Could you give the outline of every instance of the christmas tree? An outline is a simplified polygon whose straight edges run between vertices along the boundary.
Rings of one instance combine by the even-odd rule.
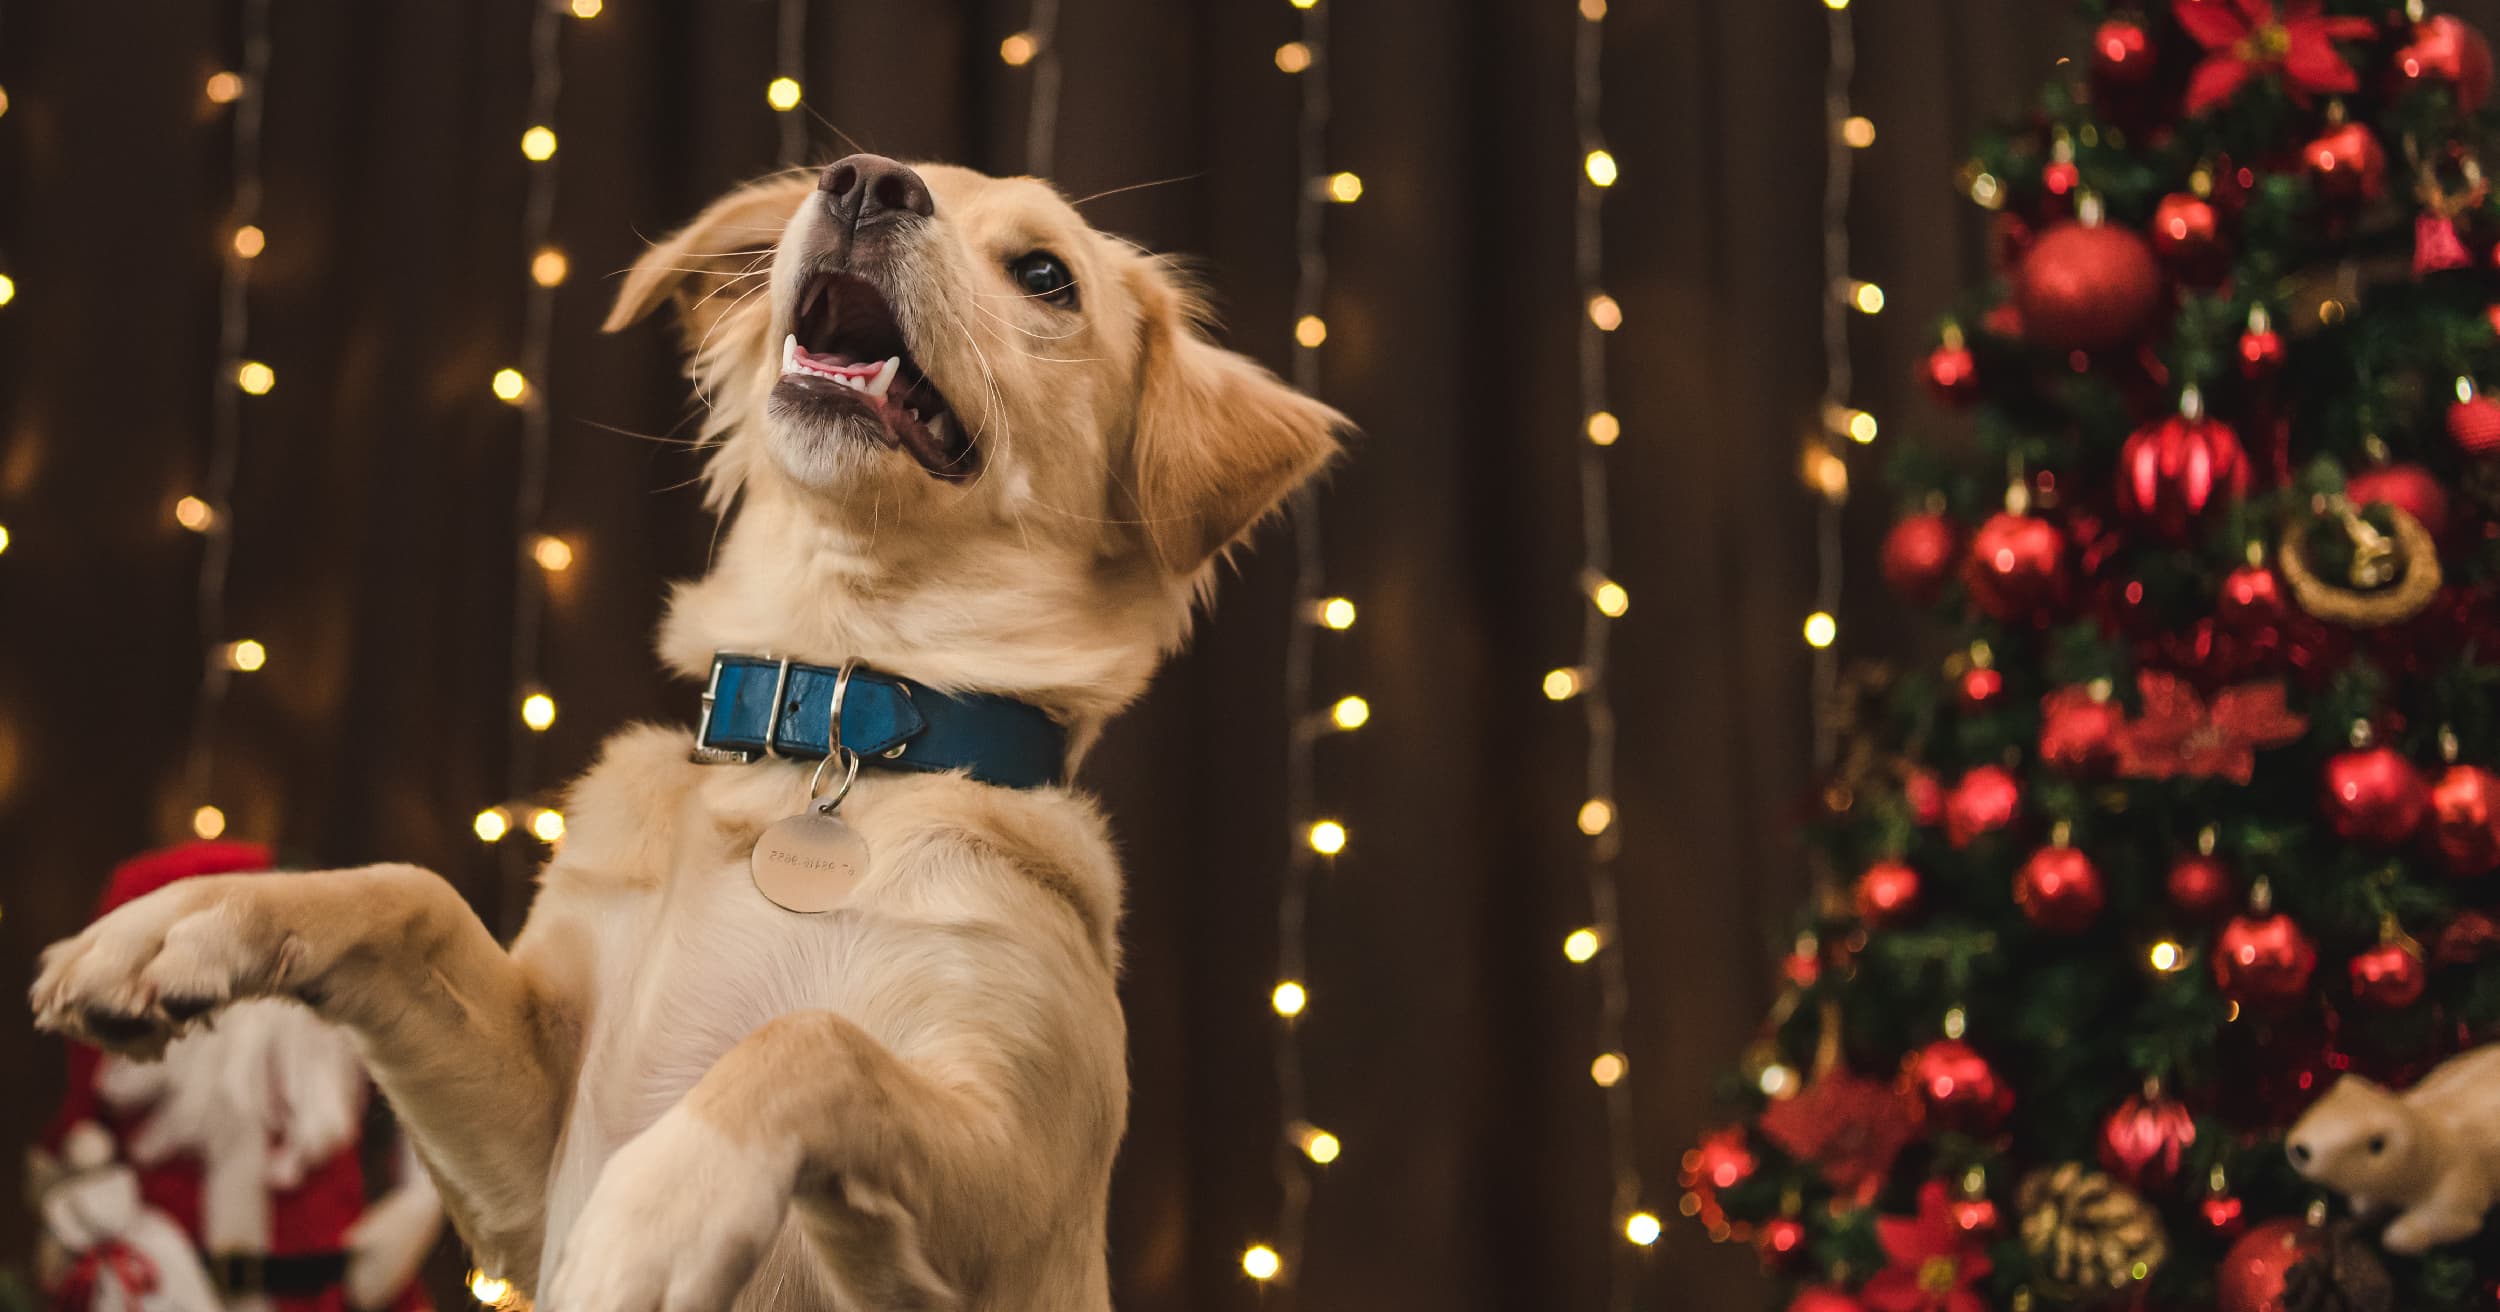
[[[1809,840],[1825,878],[1785,967],[1784,996],[1728,1087],[1743,1116],[1686,1155],[1686,1209],[1721,1238],[1755,1243],[1803,1312],[2023,1309],[2490,1309],[2500,1295],[2500,1237],[2478,1230],[2479,1202],[2438,1230],[2403,1212],[2428,1180],[2500,1167],[2500,1075],[2448,1085],[2443,1107],[2376,1100],[2394,1116],[2487,1108],[2429,1131],[2339,1135],[2359,1101],[2299,1121],[2341,1080],[2402,1090],[2500,1031],[2500,397],[2500,214],[2479,156],[2495,140],[2490,47],[2470,23],[2389,0],[2146,0],[2084,7],[2088,55],[2062,63],[2032,112],[1981,141],[1960,183],[1993,214],[1998,279],[1971,294],[1922,369],[1941,405],[1964,413],[1973,451],[1902,453],[1891,472],[1904,508],[1882,551],[1888,585],[1933,612],[1951,654],[1938,666],[1844,681],[1845,751],[1820,788]]]

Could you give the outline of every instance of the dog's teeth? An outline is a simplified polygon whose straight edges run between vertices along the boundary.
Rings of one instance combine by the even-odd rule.
[[[870,395],[881,399],[885,397],[899,369],[899,357],[890,357],[885,360],[864,390]]]
[[[795,333],[786,335],[782,354],[781,373],[786,374],[798,371],[797,353],[799,349]]]

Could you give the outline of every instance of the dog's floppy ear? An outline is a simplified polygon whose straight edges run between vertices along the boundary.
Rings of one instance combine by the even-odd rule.
[[[1161,566],[1175,574],[1190,574],[1246,533],[1332,458],[1352,426],[1342,413],[1296,390],[1252,360],[1216,345],[1202,334],[1198,303],[1155,268],[1134,279],[1143,314],[1140,388],[1132,453],[1133,495],[1146,536]]]
[[[682,229],[652,246],[629,270],[602,331],[617,332],[644,318],[663,301],[674,297],[682,318],[681,327],[689,344],[702,342],[716,318],[738,303],[743,292],[763,284],[771,262],[771,252],[798,205],[816,186],[813,171],[788,171],[747,184],[714,203]]]

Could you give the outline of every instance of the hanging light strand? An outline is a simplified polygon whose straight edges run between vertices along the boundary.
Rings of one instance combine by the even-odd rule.
[[[1873,138],[1873,125],[1855,114],[1851,101],[1855,56],[1851,8],[1827,7],[1828,61],[1825,95],[1827,160],[1823,215],[1826,272],[1823,323],[1826,377],[1821,414],[1851,418],[1838,433],[1828,421],[1819,436],[1825,462],[1844,471],[1848,450],[1864,443],[1855,433],[1874,431],[1871,417],[1862,426],[1849,402],[1854,386],[1850,346],[1851,316],[1869,304],[1881,305],[1881,290],[1852,279],[1849,223],[1856,151]],[[1811,714],[1814,725],[1812,765],[1818,779],[1834,766],[1838,745],[1836,717],[1830,713],[1838,689],[1840,658],[1836,641],[1844,578],[1843,512],[1849,482],[1846,478],[1823,480],[1816,489],[1816,597],[1804,629],[1811,651]],[[1817,890],[1828,895],[1833,876],[1826,862],[1814,860]]]
[[[1586,839],[1585,874],[1592,940],[1575,935],[1566,938],[1567,955],[1589,948],[1586,964],[1595,972],[1599,1003],[1595,1036],[1600,1054],[1590,1069],[1605,1104],[1613,1222],[1639,1248],[1656,1240],[1658,1219],[1642,1209],[1643,1188],[1634,1140],[1632,1088],[1625,1054],[1629,989],[1622,946],[1617,867],[1621,843],[1614,802],[1617,728],[1607,663],[1613,622],[1628,610],[1629,596],[1611,577],[1608,454],[1621,429],[1609,406],[1605,341],[1622,324],[1621,306],[1603,289],[1603,198],[1618,178],[1619,166],[1603,142],[1601,77],[1605,5],[1578,0],[1574,55],[1575,115],[1582,166],[1577,172],[1574,261],[1583,312],[1577,337],[1581,412],[1578,443],[1583,542],[1580,588],[1585,597],[1580,664],[1571,672],[1586,731],[1585,795],[1577,825]],[[1636,1290],[1628,1252],[1617,1249],[1610,1264],[1610,1306],[1622,1312],[1632,1308]]]
[[[768,88],[768,100],[779,114],[780,132],[779,160],[787,167],[805,164],[810,147],[807,114],[801,107],[805,84],[806,44],[806,0],[779,0],[776,65],[776,77]]]
[[[205,510],[195,597],[196,622],[203,650],[183,786],[195,833],[209,839],[224,832],[225,818],[215,799],[216,729],[234,674],[259,668],[266,654],[259,643],[238,643],[230,638],[227,599],[236,526],[233,499],[246,439],[245,398],[266,394],[275,383],[274,369],[249,357],[249,294],[253,260],[229,239],[218,243],[223,252],[218,295],[218,361],[211,391],[208,443],[202,486],[195,497]],[[264,106],[273,54],[270,0],[240,0],[241,64],[229,102],[232,197],[227,216],[228,233],[259,229],[263,200],[262,179]]]
[[[1029,64],[1031,81],[1025,159],[1026,173],[1038,177],[1049,178],[1054,170],[1062,71],[1058,42],[1061,0],[1033,0],[1025,31],[1010,38],[1007,49],[1023,53],[1016,61]]]
[[[1287,814],[1292,820],[1278,902],[1274,1050],[1280,1129],[1275,1155],[1279,1205],[1272,1240],[1249,1247],[1242,1260],[1245,1271],[1259,1281],[1296,1278],[1303,1258],[1314,1170],[1336,1159],[1343,1145],[1310,1121],[1299,1028],[1307,1002],[1307,916],[1315,876],[1349,841],[1343,822],[1321,816],[1316,794],[1315,759],[1318,740],[1332,729],[1354,729],[1369,720],[1368,702],[1348,697],[1321,708],[1314,691],[1315,645],[1321,631],[1341,631],[1353,624],[1354,606],[1342,598],[1326,597],[1324,543],[1316,496],[1306,488],[1293,496],[1289,514],[1295,545],[1295,571],[1288,618],[1283,685],[1289,726],[1284,767]],[[1326,7],[1294,0],[1301,13],[1300,45],[1309,53],[1298,84],[1293,381],[1305,394],[1319,393],[1328,265],[1325,250],[1330,102]]]

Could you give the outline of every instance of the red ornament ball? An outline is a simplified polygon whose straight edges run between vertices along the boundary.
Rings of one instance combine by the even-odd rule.
[[[2111,224],[2091,226],[2072,221],[2059,223],[2042,232],[2023,255],[2013,283],[2027,338],[2058,351],[2109,349],[2138,341],[2161,310],[2165,289],[2163,273],[2149,243],[2134,231]]]
[[[2281,334],[2271,328],[2261,330],[2247,330],[2240,339],[2238,349],[2243,377],[2254,380],[2271,375],[2283,363],[2285,348]]]
[[[2004,829],[2012,822],[2020,807],[2021,789],[2011,771],[1991,765],[1971,769],[1953,786],[1944,800],[1944,817],[1949,840],[1956,848],[1964,847],[1979,836]]]
[[[2043,697],[2039,754],[2043,764],[2062,773],[2079,775],[2096,772],[2115,755],[2117,738],[2125,723],[2124,709],[2113,701],[2093,698],[2087,688],[2071,687]]]
[[[1908,515],[1894,524],[1881,546],[1880,569],[1888,584],[1905,599],[1920,605],[1933,604],[1951,574],[1959,544],[1955,526],[1943,514],[1923,513]]]
[[[1963,566],[1963,579],[1975,605],[1990,617],[2004,623],[2045,622],[2066,601],[2068,544],[2065,534],[2047,519],[2002,511],[1983,523],[1972,536]]]
[[[2237,902],[2239,895],[2238,881],[2228,866],[2210,855],[2191,853],[2179,857],[2172,865],[2166,878],[2166,893],[2171,904],[2182,913],[2200,920],[2210,920],[2221,915]]]
[[[1844,1290],[1829,1286],[1814,1286],[1802,1290],[1788,1306],[1786,1312],[1869,1312],[1866,1305]]]
[[[1931,827],[1942,822],[1946,813],[1946,795],[1942,784],[1933,772],[1922,768],[1912,768],[1903,778],[1903,799],[1916,824],[1923,827]]]
[[[2122,446],[2118,479],[2119,505],[2124,513],[2149,521],[2166,539],[2183,542],[2208,510],[2238,501],[2245,495],[2250,477],[2249,464],[2236,432],[2228,425],[2211,418],[2192,419],[2173,415],[2137,429]]]
[[[2228,626],[2241,634],[2254,634],[2275,628],[2290,617],[2291,609],[2282,581],[2272,568],[2248,564],[2235,569],[2225,577],[2217,601],[2217,616]]]
[[[1944,1127],[1975,1135],[1989,1134],[2001,1126],[2012,1110],[2015,1097],[1983,1056],[1961,1040],[1941,1039],[1913,1052],[1904,1064],[1904,1078],[1926,1106],[1930,1120]]]
[[[1859,917],[1871,926],[1882,927],[1898,923],[1917,910],[1921,888],[1921,877],[1914,868],[1901,861],[1888,860],[1875,863],[1862,873],[1855,887],[1855,904]]]
[[[2155,67],[2151,43],[2143,28],[2135,22],[2124,19],[2113,19],[2102,24],[2093,37],[2093,66],[2096,77],[2107,85],[2128,86],[2141,84],[2153,75]]]
[[[2231,1247],[2216,1272],[2216,1312],[2285,1312],[2283,1293],[2288,1274],[2301,1260],[2320,1248],[2319,1232],[2299,1219],[2276,1219],[2253,1228]]]
[[[2411,43],[2399,50],[2395,61],[2400,74],[2409,80],[2450,85],[2460,114],[2472,114],[2487,100],[2492,87],[2494,66],[2491,48],[2481,33],[2472,25],[2452,15],[2436,15],[2416,25]]]
[[[2461,877],[2479,876],[2500,867],[2500,776],[2479,766],[2451,765],[2430,788],[2430,839],[2449,872]]]
[[[2244,1227],[2245,1203],[2239,1197],[2225,1193],[2210,1194],[2199,1203],[2199,1213],[2211,1229],[2220,1237],[2231,1238],[2241,1233]]]
[[[1984,710],[1996,704],[2002,695],[2006,683],[2002,672],[1990,667],[1980,667],[1966,670],[1958,682],[1959,698],[1964,709],[1974,711]]]
[[[2385,943],[2357,954],[2348,964],[2351,985],[2357,1000],[2383,1009],[2396,1010],[2411,1006],[2423,996],[2427,986],[2426,967],[2418,952],[2400,943]]]
[[[2396,846],[2408,840],[2420,826],[2430,806],[2428,787],[2418,770],[2400,754],[2390,748],[2378,747],[2343,753],[2329,759],[2325,767],[2322,806],[2335,832],[2344,839]]]
[[[2245,1004],[2281,1003],[2304,997],[2318,960],[2315,945],[2289,916],[2277,914],[2235,917],[2218,933],[2212,960],[2216,982],[2226,996]]]
[[[2469,399],[2452,402],[2446,414],[2446,428],[2454,443],[2467,454],[2478,457],[2500,453],[2500,399],[2478,393]]]
[[[2444,536],[2449,522],[2449,498],[2440,481],[2416,464],[2392,464],[2373,468],[2348,477],[2344,494],[2357,505],[2387,504],[2403,511],[2422,524],[2434,537]]]
[[[1923,365],[1922,378],[1932,394],[1942,403],[1957,408],[1968,403],[1978,392],[1978,374],[1975,354],[1966,346],[1944,345],[1929,354]]]
[[[2228,268],[2228,253],[2221,238],[2217,213],[2211,202],[2188,193],[2175,193],[2165,196],[2156,207],[2151,226],[2151,239],[2156,253],[2173,274],[2188,282],[2201,283],[2217,280]]]
[[[2050,846],[2037,851],[2018,871],[2012,888],[2015,901],[2026,917],[2037,926],[2054,933],[2069,934],[2086,930],[2099,918],[2107,903],[2107,887],[2101,872],[2080,850],[2065,846]]]
[[[2104,1120],[2099,1139],[2099,1161],[2108,1173],[2141,1193],[2157,1193],[2164,1190],[2179,1177],[2184,1157],[2197,1141],[2196,1122],[2185,1106],[2174,1099],[2151,1095],[2128,1098]]]
[[[1792,1268],[1806,1256],[1807,1232],[1803,1223],[1793,1217],[1782,1216],[1771,1219],[1761,1227],[1758,1242],[1758,1250],[1765,1267],[1772,1270],[1784,1270]]]
[[[2385,190],[2386,152],[2368,127],[2356,120],[2334,128],[2301,149],[2305,170],[2320,194],[2331,201],[2359,204],[2377,199]]]

